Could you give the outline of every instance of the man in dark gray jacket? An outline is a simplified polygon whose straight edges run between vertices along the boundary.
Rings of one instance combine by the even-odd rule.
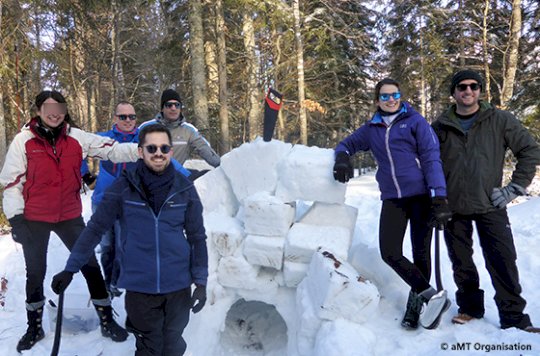
[[[198,155],[214,168],[220,165],[220,156],[213,150],[208,142],[199,132],[196,127],[186,121],[182,113],[182,104],[180,96],[174,89],[167,89],[162,93],[160,111],[154,119],[145,122],[140,125],[140,129],[150,124],[157,123],[164,125],[171,131],[174,151],[173,158],[182,164],[194,153]]]
[[[521,289],[516,261],[516,252],[506,206],[517,196],[524,195],[536,172],[536,166],[540,164],[540,148],[531,135],[511,113],[497,109],[490,104],[479,100],[483,83],[481,76],[473,70],[461,70],[453,76],[450,91],[456,102],[432,124],[440,142],[441,154],[447,186],[448,201],[453,215],[445,230],[445,239],[454,274],[454,280],[457,286],[456,301],[459,307],[458,314],[451,321],[461,324],[484,316],[484,292],[479,286],[479,275],[473,260],[473,222],[474,220],[488,271],[495,289],[495,300],[498,308],[501,328],[515,327],[530,332],[540,332],[539,328],[533,327],[529,316],[523,312],[527,302],[521,297]],[[507,149],[511,150],[517,161],[511,180],[508,184],[502,187],[504,161]]]

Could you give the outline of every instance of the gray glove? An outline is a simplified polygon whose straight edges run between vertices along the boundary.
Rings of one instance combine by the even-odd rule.
[[[509,203],[518,196],[525,195],[527,191],[522,187],[517,184],[511,182],[507,186],[500,188],[494,188],[490,198],[492,203],[496,208],[501,209],[505,207]]]

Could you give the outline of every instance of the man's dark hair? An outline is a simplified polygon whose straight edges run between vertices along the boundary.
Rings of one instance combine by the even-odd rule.
[[[376,103],[379,99],[380,91],[383,85],[393,85],[400,89],[400,87],[399,83],[395,80],[390,78],[384,78],[376,84],[375,88],[374,99],[374,103]]]
[[[147,134],[158,132],[166,133],[168,137],[169,143],[171,146],[172,144],[172,137],[171,133],[169,129],[163,125],[156,123],[152,124],[150,124],[145,126],[140,130],[139,135],[139,141],[138,146],[141,147],[144,145]]]

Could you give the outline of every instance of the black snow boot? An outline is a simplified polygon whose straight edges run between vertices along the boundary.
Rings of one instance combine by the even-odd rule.
[[[413,330],[418,328],[418,323],[420,314],[422,307],[423,301],[421,297],[416,293],[411,290],[409,294],[408,300],[407,302],[406,311],[403,318],[401,322],[402,327],[409,330]]]
[[[26,332],[19,341],[17,345],[17,351],[19,352],[31,349],[34,345],[36,343],[44,338],[44,331],[42,327],[43,306],[40,302],[41,306],[34,310],[27,310],[28,327]]]
[[[112,309],[111,305],[105,306],[94,305],[96,309],[100,321],[101,331],[103,336],[111,338],[114,342],[121,342],[126,340],[128,336],[127,331],[118,324],[114,319],[112,313]]]

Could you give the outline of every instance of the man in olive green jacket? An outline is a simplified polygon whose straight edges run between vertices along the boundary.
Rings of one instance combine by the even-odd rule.
[[[451,320],[461,325],[475,318],[482,318],[484,314],[484,292],[479,286],[479,275],[473,260],[473,220],[476,226],[486,265],[496,292],[495,299],[498,308],[501,328],[515,327],[531,332],[540,332],[539,328],[534,328],[528,315],[523,313],[526,302],[521,296],[521,289],[516,262],[516,253],[506,207],[515,197],[526,194],[526,187],[530,185],[540,161],[540,148],[531,135],[511,113],[497,109],[490,104],[479,100],[483,82],[480,74],[471,70],[463,70],[453,76],[450,91],[456,102],[432,124],[440,142],[441,155],[447,186],[448,201],[453,215],[444,233],[449,255],[453,266],[454,280],[457,286],[456,301],[459,307],[458,314]],[[517,161],[509,184],[501,188],[504,162],[507,149],[511,150]]]

